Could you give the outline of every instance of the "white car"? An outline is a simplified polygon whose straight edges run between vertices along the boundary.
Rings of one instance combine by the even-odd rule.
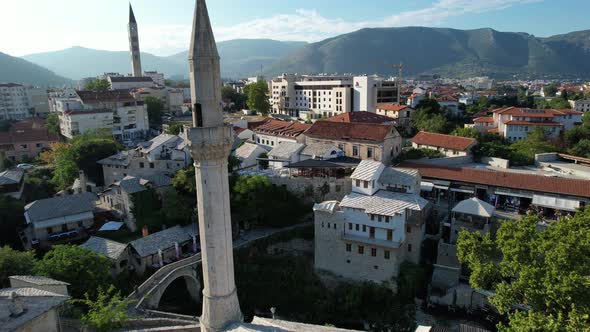
[[[24,163],[20,164],[18,164],[17,167],[18,169],[25,170],[29,170],[34,168],[34,166],[30,164]]]

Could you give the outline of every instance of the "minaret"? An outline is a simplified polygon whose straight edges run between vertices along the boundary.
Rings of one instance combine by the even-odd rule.
[[[130,49],[131,61],[132,69],[132,73],[134,77],[141,77],[142,75],[141,58],[139,44],[139,40],[137,23],[134,14],[131,4],[129,4],[129,20],[128,29]]]
[[[193,113],[193,127],[188,130],[188,142],[195,165],[199,228],[203,274],[203,310],[200,322],[202,331],[222,331],[229,323],[243,320],[239,305],[234,276],[234,268],[227,160],[233,143],[233,133],[231,127],[223,124],[221,97],[220,62],[209,18],[205,0],[196,0],[191,45],[189,53],[190,78]]]

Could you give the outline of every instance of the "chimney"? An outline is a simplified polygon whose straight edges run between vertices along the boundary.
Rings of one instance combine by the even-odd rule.
[[[80,186],[79,193],[82,193],[87,192],[87,180],[85,174],[83,170],[80,170],[79,173],[79,184]]]
[[[10,317],[18,317],[22,315],[25,311],[25,310],[22,305],[18,299],[18,294],[14,291],[10,293],[9,298],[10,301],[9,305]]]

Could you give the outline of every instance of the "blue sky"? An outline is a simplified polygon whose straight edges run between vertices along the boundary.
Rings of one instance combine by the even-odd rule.
[[[545,36],[590,28],[586,14],[590,11],[590,1],[586,0],[282,0],[278,1],[262,0],[209,0],[208,5],[217,41],[241,38],[270,38],[280,40],[301,40],[313,42],[366,27],[409,26],[413,25],[467,29],[490,27],[497,30],[526,32],[539,36]],[[127,0],[0,0],[0,51],[16,56],[77,46],[109,50],[127,50],[126,24],[128,17]],[[184,50],[188,46],[194,0],[132,0],[139,27],[142,50],[159,55],[168,55]]]

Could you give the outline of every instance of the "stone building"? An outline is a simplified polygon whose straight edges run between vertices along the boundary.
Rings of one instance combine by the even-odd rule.
[[[344,152],[346,156],[366,160],[374,160],[389,165],[393,159],[401,152],[402,144],[402,139],[391,118],[367,112],[356,112],[343,114],[328,119],[315,122],[305,133],[305,144],[310,145],[320,143],[326,143],[334,145]]]
[[[473,138],[463,137],[421,131],[412,138],[412,147],[416,149],[421,149],[423,148],[437,151],[447,157],[469,156],[472,155],[472,150],[477,144],[477,140]]]
[[[270,150],[283,142],[302,143],[304,139],[303,133],[310,128],[311,125],[294,122],[290,122],[272,119],[254,128],[254,142],[268,150]]]
[[[430,211],[430,204],[419,196],[420,184],[420,175],[414,170],[387,167],[379,162],[365,160],[361,162],[351,177],[352,185],[352,192],[340,201],[329,201],[314,205],[315,223],[315,267],[320,270],[326,270],[347,278],[356,280],[389,281],[398,275],[401,263],[407,260],[418,264],[420,258],[422,241],[425,233],[425,223]]]
[[[45,125],[45,120],[38,118],[31,118],[12,124],[8,131],[4,132],[0,132],[0,151],[4,152],[6,158],[14,163],[31,160],[37,157],[43,151],[50,148],[50,145],[59,141],[59,135],[49,132]]]
[[[113,277],[125,271],[133,269],[133,265],[130,264],[130,254],[129,245],[121,243],[112,240],[94,236],[93,236],[80,246],[94,252],[107,258],[111,261],[111,273]]]
[[[128,176],[141,177],[167,176],[172,177],[177,171],[186,167],[190,164],[191,158],[186,147],[184,140],[179,136],[166,134],[162,134],[150,140],[140,144],[134,150],[123,151],[97,162],[102,166],[104,178],[104,182],[107,186]]]

